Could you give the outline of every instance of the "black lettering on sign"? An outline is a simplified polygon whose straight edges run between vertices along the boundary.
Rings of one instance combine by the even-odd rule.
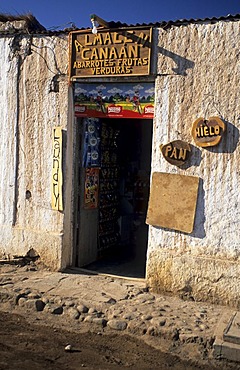
[[[52,208],[57,210],[61,210],[63,209],[62,204],[62,170],[61,166],[62,156],[61,149],[62,151],[62,137],[61,128],[58,127],[53,129],[53,150],[52,171]]]

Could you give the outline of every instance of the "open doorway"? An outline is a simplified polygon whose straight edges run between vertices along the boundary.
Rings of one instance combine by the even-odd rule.
[[[101,165],[99,173],[99,196],[98,211],[82,214],[80,206],[79,219],[81,226],[81,218],[85,228],[79,228],[79,254],[82,248],[88,248],[85,237],[84,247],[81,243],[81,231],[86,234],[86,228],[90,229],[91,239],[96,234],[94,238],[96,251],[94,260],[87,264],[82,264],[81,267],[99,272],[132,277],[144,278],[145,274],[148,239],[148,226],[145,222],[148,203],[150,183],[152,137],[152,120],[126,119],[112,119],[108,118],[100,120],[101,128]],[[92,218],[91,223],[85,221],[90,213]],[[93,222],[98,224],[93,227]]]

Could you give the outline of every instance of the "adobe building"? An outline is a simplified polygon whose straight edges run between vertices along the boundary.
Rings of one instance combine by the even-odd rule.
[[[0,155],[0,258],[8,259],[33,253],[40,256],[42,262],[51,269],[62,271],[67,267],[97,268],[98,262],[104,262],[108,272],[113,274],[112,260],[125,261],[124,274],[131,277],[145,277],[151,289],[186,296],[192,299],[224,304],[240,308],[240,260],[239,131],[240,121],[239,98],[240,74],[239,53],[240,15],[198,20],[185,20],[133,25],[111,22],[107,23],[95,16],[92,20],[94,29],[69,29],[58,31],[48,31],[31,15],[15,17],[0,15],[0,56],[1,60],[0,81],[1,132]]]

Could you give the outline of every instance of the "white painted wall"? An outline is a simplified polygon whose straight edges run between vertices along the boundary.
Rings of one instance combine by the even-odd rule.
[[[68,44],[67,35],[62,34],[58,36],[39,36],[32,39],[28,35],[20,37],[1,37],[0,42],[1,63],[0,76],[0,109],[1,113],[0,124],[1,129],[0,158],[0,256],[25,255],[32,247],[38,252],[43,262],[54,270],[62,267],[62,255],[64,214],[51,209],[51,192],[50,188],[52,168],[52,127],[61,126],[66,130],[70,125],[72,118],[69,114],[68,107],[69,102],[67,69],[68,61]],[[51,79],[58,74],[59,92],[50,92]],[[69,264],[70,254],[68,253],[64,261],[65,265]],[[26,190],[31,191],[31,199],[26,199]],[[65,165],[66,173],[71,170],[71,158],[69,166]],[[32,53],[28,55],[29,45]],[[66,162],[66,150],[64,154]]]
[[[160,228],[150,227],[147,269],[148,282],[155,290],[190,295],[197,300],[207,300],[240,307],[240,204],[239,185],[240,179],[239,142],[240,116],[240,58],[239,54],[240,40],[240,21],[234,22],[219,22],[215,24],[190,24],[186,26],[175,27],[165,30],[159,29],[158,46],[158,76],[156,80],[156,117],[154,123],[154,137],[152,161],[152,172],[156,171],[197,176],[201,178],[194,230],[190,235]],[[220,144],[212,149],[205,149],[196,146],[191,135],[191,126],[198,117],[220,116],[226,124],[226,133]],[[181,168],[170,165],[162,156],[159,145],[178,139],[186,141],[193,145],[189,167]]]

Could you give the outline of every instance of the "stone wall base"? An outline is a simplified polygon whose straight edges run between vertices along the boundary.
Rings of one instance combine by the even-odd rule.
[[[227,305],[239,309],[240,307],[240,264],[239,260],[234,261],[223,259],[213,258],[201,256],[193,256],[190,254],[184,254],[176,256],[172,255],[171,250],[164,249],[150,252],[148,256],[147,271],[147,281],[149,286],[153,291],[158,292],[172,293],[186,299],[209,302],[215,304]]]
[[[63,235],[56,232],[42,231],[17,227],[5,226],[0,226],[0,258],[4,258],[11,259],[15,256],[26,256],[28,252],[33,248],[42,260],[40,261],[53,271],[57,271],[62,269],[67,266],[62,266],[61,256]]]

